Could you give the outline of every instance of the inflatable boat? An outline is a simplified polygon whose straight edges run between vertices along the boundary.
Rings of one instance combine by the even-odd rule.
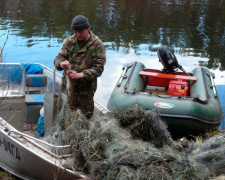
[[[170,132],[178,136],[195,135],[209,131],[213,131],[217,129],[223,118],[223,112],[217,95],[217,91],[214,82],[215,75],[206,68],[204,67],[198,67],[188,74],[178,63],[175,56],[169,48],[165,46],[158,49],[158,56],[164,67],[163,70],[150,69],[145,67],[141,62],[133,62],[123,67],[123,71],[114,89],[108,102],[107,107],[110,111],[115,111],[119,109],[125,109],[134,104],[141,106],[147,110],[157,109],[161,115],[161,119],[166,123]]]

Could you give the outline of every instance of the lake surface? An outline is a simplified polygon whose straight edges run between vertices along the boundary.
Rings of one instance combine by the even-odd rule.
[[[95,100],[105,106],[122,71],[123,65],[133,61],[140,61],[150,68],[162,69],[163,68],[157,57],[157,48],[163,45],[167,45],[173,49],[179,62],[186,71],[190,71],[199,66],[205,66],[215,73],[216,76],[215,81],[216,85],[225,86],[225,15],[224,11],[225,7],[225,1],[221,0],[133,0],[78,0],[74,1],[70,0],[59,1],[49,0],[0,0],[0,46],[3,47],[3,62],[32,62],[41,63],[53,69],[53,62],[61,47],[64,39],[72,34],[71,26],[71,22],[74,17],[79,14],[85,15],[89,20],[91,26],[91,30],[102,39],[106,47],[107,61],[104,72],[98,80],[98,89],[95,96]],[[225,104],[225,99],[219,98],[224,110]],[[225,94],[221,90],[220,94]]]

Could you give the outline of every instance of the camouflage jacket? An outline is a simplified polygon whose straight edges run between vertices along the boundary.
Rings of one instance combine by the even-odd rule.
[[[65,40],[61,49],[59,53],[56,57],[54,61],[54,64],[57,70],[63,70],[60,65],[60,63],[66,60],[70,61],[71,66],[71,70],[72,69],[78,72],[83,72],[84,76],[84,78],[76,80],[73,80],[74,86],[74,95],[89,95],[93,96],[97,88],[97,77],[101,76],[102,73],[104,69],[104,66],[106,61],[105,48],[101,40],[95,35],[90,31],[91,36],[87,44],[81,49],[79,47],[78,41],[76,35],[71,36],[66,39]],[[66,85],[65,70],[62,78],[61,91],[65,92],[66,88]]]

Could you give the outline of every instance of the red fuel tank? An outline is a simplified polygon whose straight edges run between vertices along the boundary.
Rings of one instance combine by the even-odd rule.
[[[189,88],[189,87],[186,81],[179,81],[171,80],[169,83],[168,91],[168,95],[173,96],[188,96]]]

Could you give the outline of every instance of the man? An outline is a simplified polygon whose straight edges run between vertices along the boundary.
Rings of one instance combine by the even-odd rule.
[[[54,60],[54,64],[57,70],[64,70],[62,79],[61,90],[64,93],[66,89],[67,81],[70,81],[70,86],[74,86],[69,90],[74,92],[69,92],[68,95],[69,104],[71,109],[80,109],[83,114],[89,119],[92,117],[94,109],[94,94],[97,88],[97,78],[103,73],[104,67],[106,61],[105,48],[101,40],[95,35],[91,32],[88,20],[85,16],[79,15],[72,20],[71,27],[75,34],[65,39],[65,40],[61,49],[58,55]],[[67,80],[66,76],[69,78]]]

